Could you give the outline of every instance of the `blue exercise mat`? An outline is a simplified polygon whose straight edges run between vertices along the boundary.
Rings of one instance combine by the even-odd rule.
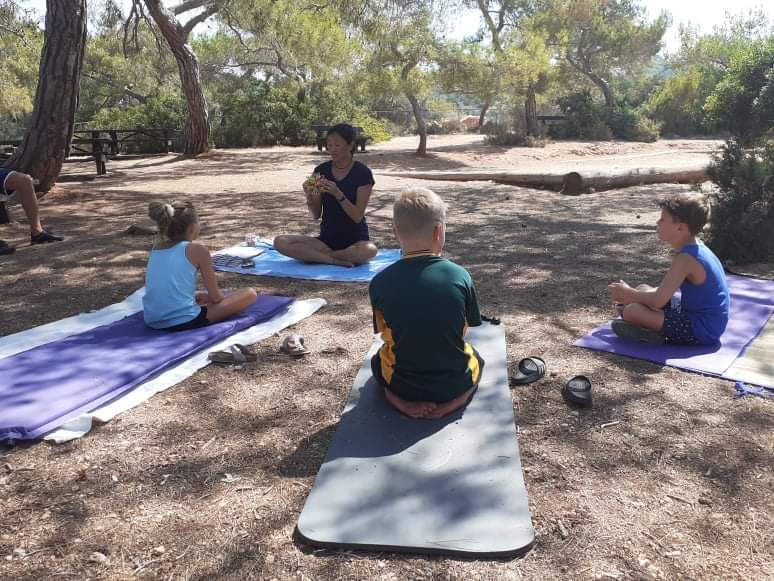
[[[468,339],[486,361],[478,391],[467,408],[440,420],[418,420],[403,416],[387,403],[382,389],[371,376],[370,359],[377,346],[372,347],[356,378],[335,434],[297,524],[298,535],[311,545],[333,548],[444,554],[474,557],[510,557],[527,552],[535,539],[521,467],[507,369],[504,327],[487,324],[469,329]]]
[[[258,242],[256,247],[264,250],[261,254],[252,260],[255,266],[237,266],[225,264],[215,264],[215,270],[243,274],[326,281],[345,282],[370,282],[374,276],[387,267],[401,258],[401,251],[396,249],[387,249],[379,250],[377,256],[368,263],[351,268],[332,265],[305,263],[285,256],[274,250],[270,244]],[[217,253],[217,255],[229,255],[229,247]],[[243,251],[245,247],[236,247]]]
[[[125,393],[147,380],[176,365],[183,360],[239,331],[267,320],[284,310],[294,301],[290,298],[263,294],[256,303],[234,318],[202,328],[177,333],[153,330],[144,325],[143,313],[139,312],[120,320],[0,359],[0,439],[28,440],[37,438],[85,412],[91,411]]]

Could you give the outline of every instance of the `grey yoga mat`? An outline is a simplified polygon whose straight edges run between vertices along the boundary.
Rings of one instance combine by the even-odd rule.
[[[508,383],[504,327],[485,324],[470,329],[468,338],[486,361],[480,387],[467,408],[441,420],[413,420],[392,409],[371,375],[370,358],[379,345],[373,345],[357,375],[338,427],[297,524],[299,537],[312,545],[333,548],[430,553],[475,557],[511,557],[527,552],[535,539],[520,462],[513,408]]]

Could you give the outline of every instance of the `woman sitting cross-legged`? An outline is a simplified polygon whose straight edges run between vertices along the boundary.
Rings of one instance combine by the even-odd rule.
[[[369,239],[369,233],[365,213],[374,183],[372,172],[366,165],[352,158],[356,149],[355,132],[351,125],[340,124],[330,128],[327,133],[327,147],[331,160],[316,167],[312,178],[306,181],[303,186],[307,207],[315,220],[321,219],[320,235],[316,237],[297,235],[282,235],[274,238],[274,248],[282,254],[305,262],[334,264],[349,267],[369,262],[377,253],[377,248]]]

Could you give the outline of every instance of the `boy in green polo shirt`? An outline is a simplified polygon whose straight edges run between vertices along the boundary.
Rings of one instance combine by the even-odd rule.
[[[434,192],[423,187],[401,192],[393,207],[394,230],[403,251],[402,259],[374,277],[369,288],[376,332],[380,332],[384,343],[371,362],[374,377],[384,388],[386,398],[398,410],[413,418],[440,418],[466,405],[472,396],[480,380],[484,362],[474,348],[464,340],[467,328],[482,324],[475,287],[469,274],[464,268],[440,256],[445,242],[445,225],[446,205]]]

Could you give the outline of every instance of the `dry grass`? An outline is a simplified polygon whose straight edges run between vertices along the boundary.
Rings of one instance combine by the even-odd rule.
[[[568,199],[554,193],[480,183],[435,183],[429,184],[450,203],[447,254],[468,268],[476,280],[484,313],[500,315],[506,325],[510,365],[529,353],[543,356],[550,372],[543,382],[512,391],[520,432],[520,446],[537,538],[535,548],[522,560],[494,562],[316,551],[293,541],[293,528],[333,432],[341,408],[371,338],[370,314],[365,286],[254,278],[259,290],[301,297],[324,296],[330,306],[295,327],[315,352],[300,362],[278,355],[278,338],[257,344],[259,363],[238,369],[210,367],[75,442],[59,446],[35,443],[0,450],[0,579],[597,579],[765,579],[774,577],[773,409],[768,401],[752,398],[733,400],[731,383],[644,362],[571,347],[573,340],[612,314],[604,285],[611,279],[657,282],[669,258],[654,236],[654,196],[684,186],[642,187]],[[281,149],[216,152],[199,161],[157,158],[112,163],[112,177],[65,184],[42,204],[49,224],[69,237],[64,243],[45,247],[21,247],[15,256],[0,258],[3,305],[0,328],[3,335],[115,302],[141,286],[149,239],[122,235],[128,224],[143,223],[148,201],[160,196],[193,198],[203,215],[205,243],[216,249],[238,240],[249,230],[264,235],[315,231],[303,214],[298,185],[322,157],[305,150]],[[544,150],[503,150],[451,139],[428,160],[417,160],[394,143],[363,158],[377,173],[378,184],[369,215],[374,240],[393,247],[389,205],[403,182],[378,177],[378,168],[493,166],[562,162],[651,152],[622,145],[557,144]],[[578,372],[588,375],[595,384],[595,407],[589,412],[569,410],[558,393],[565,380]],[[0,227],[0,238],[22,243],[26,224]],[[246,284],[237,275],[222,275],[224,286]],[[684,142],[674,150],[708,148],[706,143]],[[90,165],[72,165],[66,173],[91,173]]]

